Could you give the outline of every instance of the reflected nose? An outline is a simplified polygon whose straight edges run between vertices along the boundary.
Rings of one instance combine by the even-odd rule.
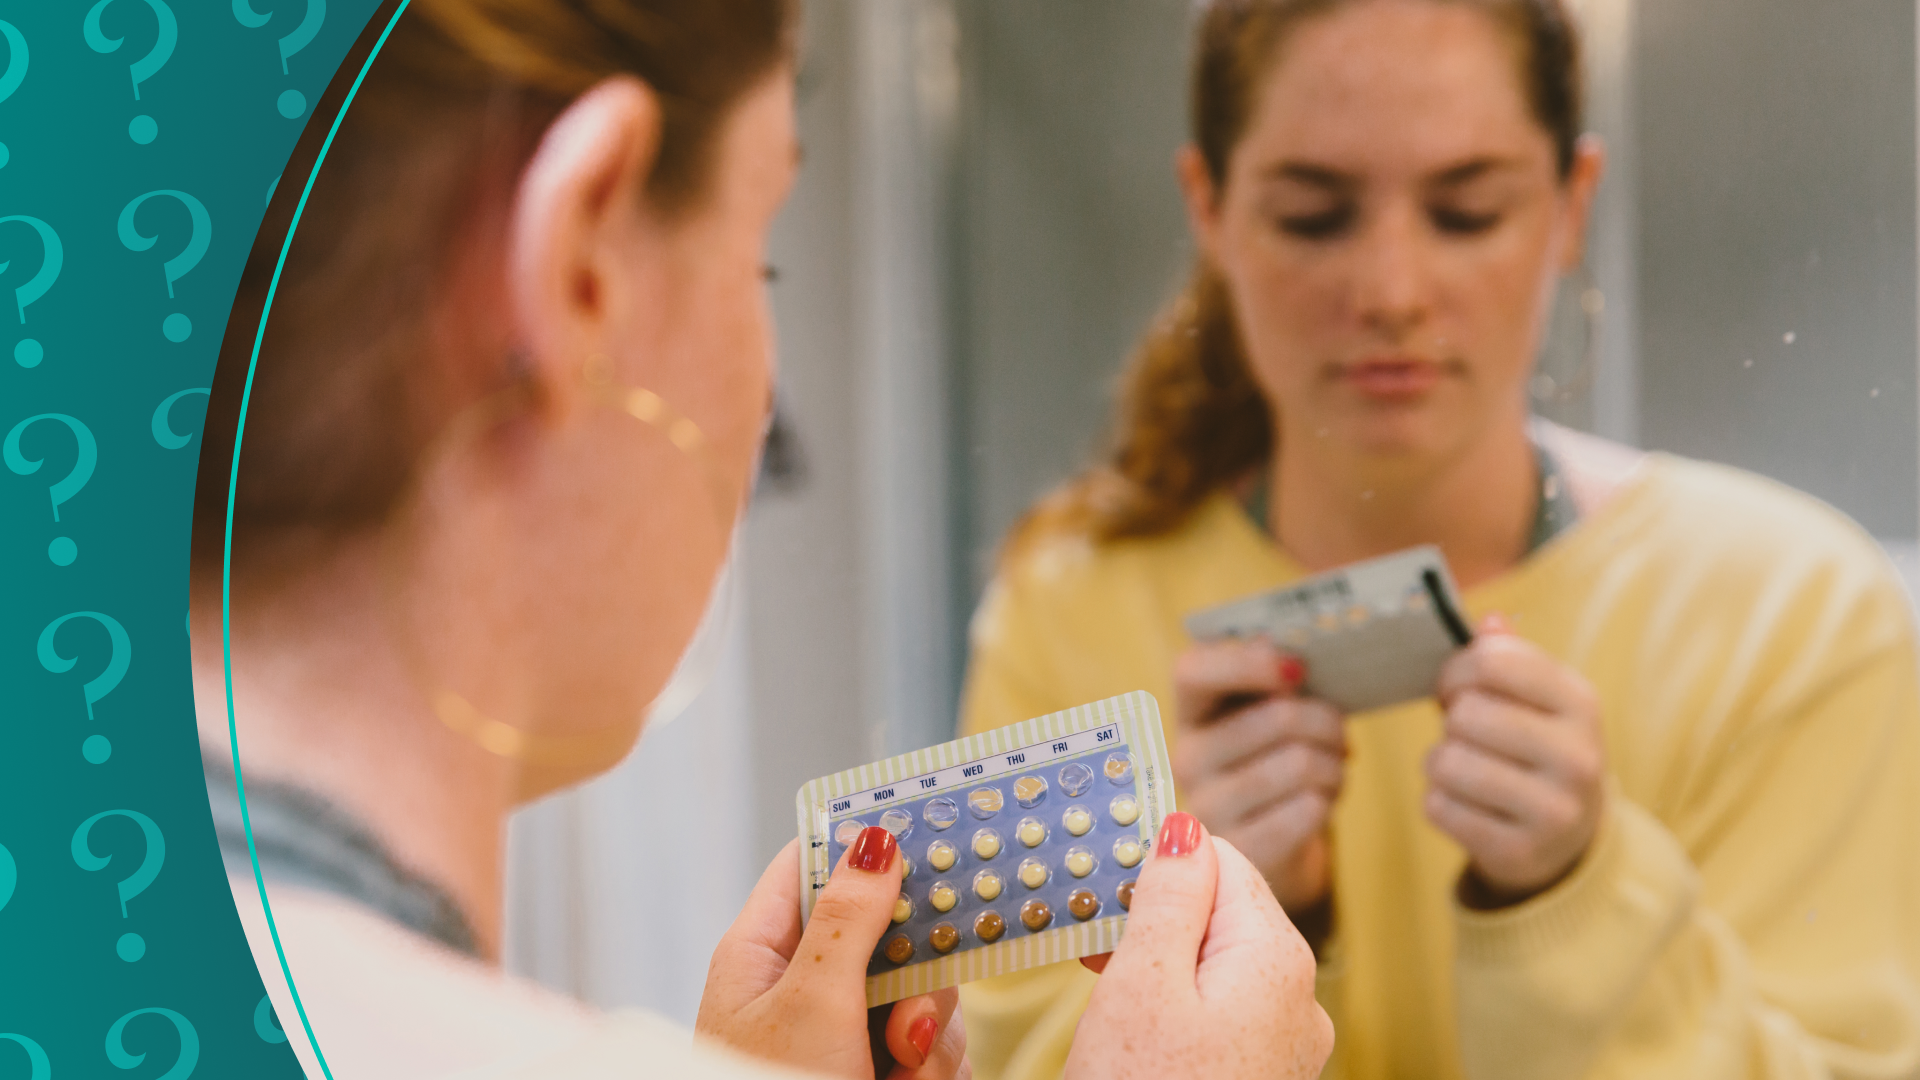
[[[1417,214],[1402,207],[1377,215],[1360,239],[1360,250],[1355,264],[1354,299],[1356,314],[1364,327],[1399,345],[1425,324],[1432,311],[1427,264],[1427,252]]]

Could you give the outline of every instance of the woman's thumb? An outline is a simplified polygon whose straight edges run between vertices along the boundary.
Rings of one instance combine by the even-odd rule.
[[[1166,980],[1162,988],[1143,988],[1143,992],[1183,987],[1191,993],[1200,946],[1205,938],[1218,884],[1218,864],[1213,842],[1198,819],[1181,811],[1165,818],[1151,857],[1134,888],[1124,936],[1102,978],[1128,980],[1138,978]]]

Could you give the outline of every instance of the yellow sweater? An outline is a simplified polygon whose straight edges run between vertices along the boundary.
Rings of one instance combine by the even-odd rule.
[[[1439,712],[1431,701],[1351,718],[1347,782],[1334,814],[1336,927],[1321,967],[1317,994],[1337,1026],[1329,1078],[1774,1078],[1920,1076],[1920,696],[1912,621],[1900,583],[1872,541],[1843,517],[1808,497],[1738,470],[1655,455],[1615,499],[1508,573],[1465,596],[1471,615],[1506,612],[1519,632],[1583,673],[1600,691],[1610,775],[1609,810],[1594,845],[1573,874],[1547,893],[1499,913],[1473,913],[1452,900],[1463,854],[1422,817],[1422,755],[1439,734]],[[975,620],[963,726],[982,730],[1137,688],[1171,702],[1170,673],[1190,611],[1297,579],[1303,574],[1223,495],[1170,535],[1097,546],[1069,537],[1040,542],[1000,573]],[[1034,1080],[1057,1075],[1095,977],[1071,963],[975,984],[962,990],[972,1060],[979,1080]]]

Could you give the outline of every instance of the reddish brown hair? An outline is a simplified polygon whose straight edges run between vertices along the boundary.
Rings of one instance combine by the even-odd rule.
[[[1015,544],[1033,533],[1065,529],[1102,541],[1159,534],[1179,526],[1210,494],[1255,472],[1275,451],[1270,412],[1246,359],[1225,285],[1202,261],[1188,283],[1152,324],[1120,378],[1110,446],[1100,463],[1041,503],[1015,533]],[[1250,124],[1258,90],[1289,34],[1306,21],[1364,0],[1208,0],[1199,17],[1190,77],[1189,129],[1217,190],[1225,185],[1230,157]],[[1583,75],[1577,31],[1561,0],[1433,0],[1483,8],[1513,33],[1531,113],[1553,139],[1561,176],[1569,174],[1583,126]]]
[[[791,55],[795,0],[414,0],[389,37],[353,102],[314,185],[277,290],[248,405],[246,436],[233,507],[234,543],[288,530],[333,536],[377,524],[399,498],[427,441],[451,413],[446,377],[428,366],[428,318],[459,258],[460,227],[491,190],[513,182],[548,125],[580,94],[611,75],[637,75],[658,95],[664,116],[661,141],[646,195],[661,212],[682,213],[705,193],[714,138],[733,105]],[[217,567],[221,559],[235,431],[258,319],[298,197],[340,103],[395,4],[387,0],[317,106],[271,203],[243,275],[213,385],[197,482],[193,548],[196,565]],[[454,388],[474,396],[510,383],[509,357],[501,355],[489,386]]]

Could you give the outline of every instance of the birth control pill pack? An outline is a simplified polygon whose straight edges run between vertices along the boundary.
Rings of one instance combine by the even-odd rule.
[[[1307,670],[1303,693],[1329,702],[1352,714],[1433,695],[1443,663],[1472,638],[1444,558],[1435,546],[1422,546],[1317,575],[1285,587],[1196,613],[1185,622],[1195,640],[1265,637],[1281,649],[1302,659]]]
[[[802,854],[801,911],[805,921],[847,848],[866,826],[883,826],[899,839],[901,886],[894,917],[869,962],[866,994],[869,1007],[973,980],[1111,951],[1121,938],[1133,888],[1162,821],[1176,806],[1158,704],[1149,693],[1134,692],[823,777],[802,786],[796,798]]]

